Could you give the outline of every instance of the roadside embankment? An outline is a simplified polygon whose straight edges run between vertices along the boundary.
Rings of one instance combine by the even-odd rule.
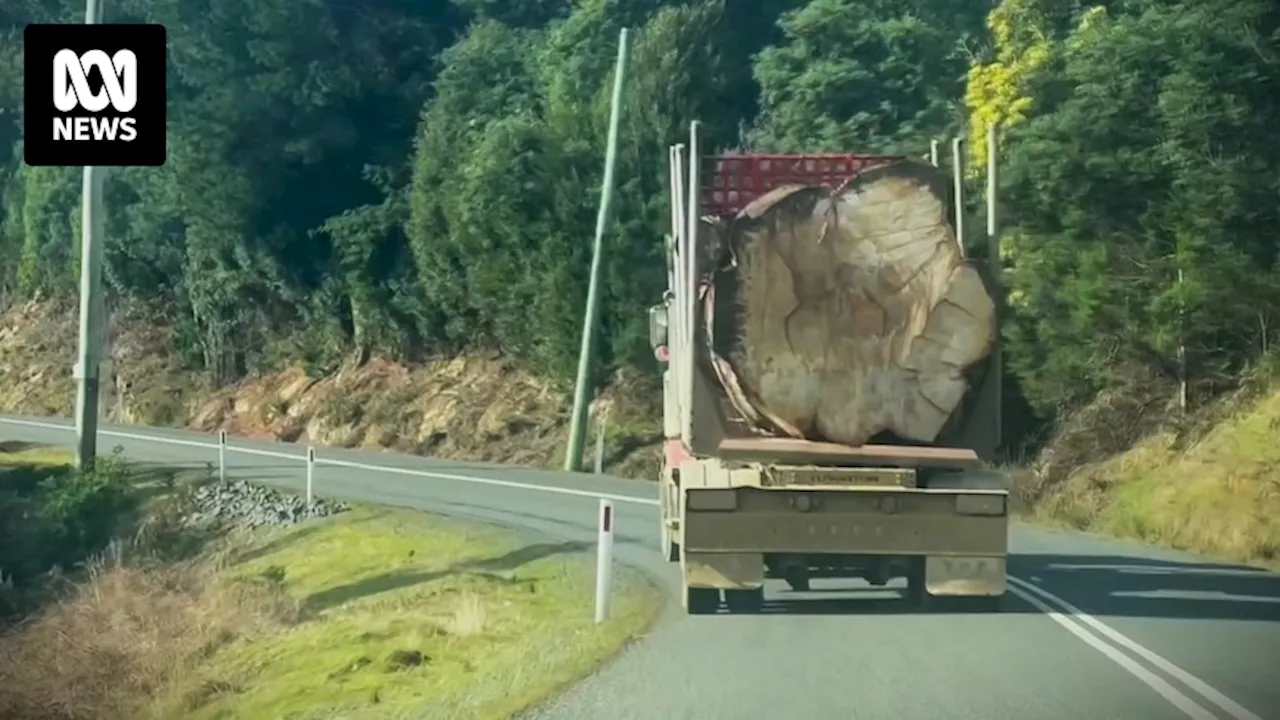
[[[618,569],[613,617],[601,626],[592,625],[593,567],[583,548],[573,543],[540,543],[497,527],[404,510],[322,502],[309,513],[292,496],[238,481],[224,486],[203,473],[185,473],[109,459],[94,477],[82,477],[65,466],[67,456],[44,448],[0,448],[0,520],[8,555],[20,545],[32,552],[61,530],[11,523],[10,512],[34,511],[36,518],[74,517],[65,510],[76,493],[87,498],[109,483],[121,499],[109,542],[103,534],[82,546],[83,561],[34,572],[49,556],[30,559],[20,580],[7,585],[27,602],[21,622],[10,621],[0,638],[0,717],[88,720],[242,717],[509,717],[582,676],[645,630],[658,608],[659,595],[643,576],[625,567]],[[17,537],[21,528],[37,537]]]
[[[1014,472],[1015,491],[1020,495],[1030,520],[1128,538],[1232,561],[1280,568],[1280,446],[1275,437],[1280,425],[1280,381],[1263,369],[1243,387],[1185,418],[1177,418],[1167,407],[1170,388],[1146,383],[1141,389],[1105,397],[1081,413],[1033,467]]]
[[[104,363],[102,406],[110,422],[213,431],[223,429],[238,436],[350,448],[382,448],[433,457],[559,468],[563,462],[570,412],[569,395],[517,368],[508,360],[474,354],[410,364],[375,356],[360,363],[353,359],[327,369],[308,368],[300,361],[282,362],[225,387],[211,388],[202,374],[184,368],[171,331],[152,309],[134,306],[117,308],[110,323],[109,362]],[[0,311],[0,412],[40,416],[67,416],[75,404],[71,372],[77,340],[76,310],[65,302],[29,301]],[[608,472],[621,477],[656,478],[659,457],[661,396],[654,383],[633,373],[616,376],[594,404],[594,410],[608,414],[604,461]]]

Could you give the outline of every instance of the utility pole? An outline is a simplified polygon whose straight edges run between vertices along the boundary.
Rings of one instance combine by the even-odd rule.
[[[939,143],[936,139],[931,141],[930,145],[929,162],[935,167],[939,167]]]
[[[965,166],[963,152],[964,139],[960,136],[952,139],[953,172],[955,216],[955,227],[956,239],[962,258],[965,254],[964,213],[964,170]]]
[[[595,357],[595,343],[599,320],[599,287],[602,270],[603,238],[610,222],[615,181],[615,168],[621,105],[628,54],[628,30],[624,27],[620,32],[612,96],[604,175],[601,190],[601,198],[596,227],[587,301],[576,381],[570,431],[564,466],[565,471],[576,472],[581,468],[583,446],[586,432],[590,376]]]
[[[82,470],[92,470],[96,455],[99,402],[100,359],[105,310],[101,289],[104,225],[103,168],[86,166],[83,170],[80,287],[79,359],[72,372],[77,382],[76,413],[77,451],[77,467]],[[85,24],[99,24],[102,18],[102,0],[86,0]]]
[[[999,133],[997,124],[993,122],[987,128],[987,184],[986,193],[987,213],[988,263],[994,287],[997,317],[1004,315],[1005,297],[998,211],[998,145]],[[992,355],[992,370],[995,384],[993,389],[994,403],[995,445],[997,449],[1003,444],[1003,363],[1001,338],[997,336]]]

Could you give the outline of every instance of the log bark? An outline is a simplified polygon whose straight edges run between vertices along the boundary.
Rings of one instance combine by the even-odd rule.
[[[743,417],[767,432],[857,446],[886,431],[907,441],[932,442],[961,403],[968,388],[967,375],[988,356],[996,339],[995,304],[979,273],[964,260],[955,239],[946,184],[932,166],[906,161],[867,170],[834,192],[824,187],[793,186],[772,191],[749,205],[710,243],[721,255],[721,268],[712,274],[711,347],[722,386]]]

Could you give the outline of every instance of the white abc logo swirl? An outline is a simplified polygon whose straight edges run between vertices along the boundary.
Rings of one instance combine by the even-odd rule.
[[[59,112],[70,112],[78,106],[89,112],[103,111],[109,104],[118,112],[124,113],[132,111],[137,103],[137,61],[134,52],[122,49],[110,57],[102,50],[92,50],[80,55],[69,49],[63,49],[54,56],[54,72],[53,79],[54,103]],[[88,80],[88,71],[96,66],[103,79],[103,88],[97,93],[92,93]]]

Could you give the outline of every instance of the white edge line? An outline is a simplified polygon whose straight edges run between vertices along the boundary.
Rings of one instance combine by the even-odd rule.
[[[1050,619],[1084,642],[1100,652],[1151,688],[1169,702],[1195,720],[1219,720],[1213,713],[1131,658],[1087,631],[1077,623],[1052,608],[1033,595],[1015,586],[1008,588],[1010,592],[1036,607]]]
[[[1144,659],[1163,672],[1176,679],[1238,720],[1263,720],[1253,713],[1197,677],[1081,610],[1065,600],[1037,586],[1015,577],[1008,577],[1009,582],[1029,592],[1034,593],[1066,610],[1077,620],[1091,627],[1100,634]]]
[[[619,502],[658,506],[658,500],[556,487],[535,485],[494,479],[434,472],[420,471],[409,469],[370,465],[350,461],[316,458],[317,464],[395,474],[422,476],[457,481],[570,495],[599,499],[607,499]]]
[[[394,474],[448,480],[597,499],[607,499],[619,502],[658,507],[660,500],[524,483],[472,476],[383,466],[317,457],[316,464]],[[101,435],[126,439],[216,450],[219,444],[206,442],[159,437],[134,433],[100,430]],[[231,452],[290,460],[305,461],[305,455],[286,453],[234,446],[228,443],[227,450]],[[74,431],[74,426],[44,422],[0,418],[0,422],[63,431]]]

